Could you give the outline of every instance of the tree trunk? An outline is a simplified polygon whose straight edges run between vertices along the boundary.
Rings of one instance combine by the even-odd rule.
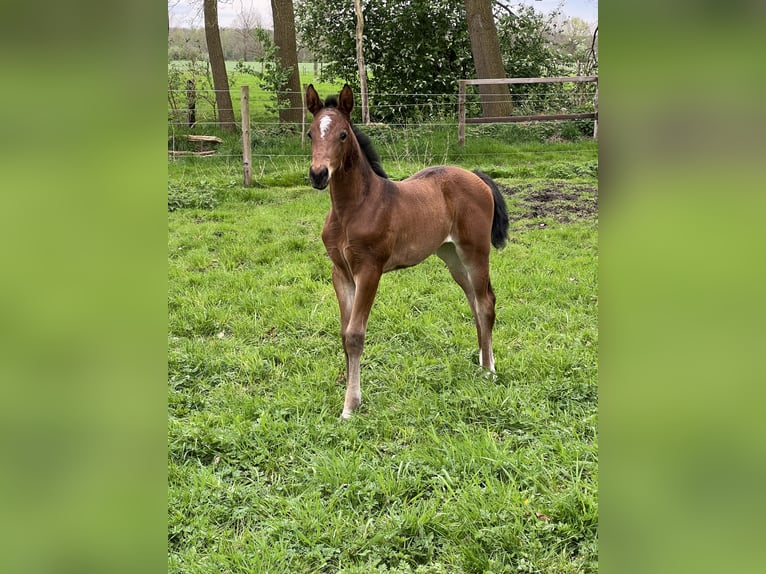
[[[279,48],[277,56],[283,69],[290,69],[290,74],[287,84],[284,88],[286,98],[290,100],[289,107],[279,110],[279,122],[301,123],[303,104],[301,94],[300,77],[297,58],[295,24],[292,0],[271,0],[274,30],[274,43]]]
[[[505,73],[497,33],[492,12],[492,0],[465,0],[466,14],[474,62],[478,79],[486,79],[505,78]],[[511,115],[512,107],[508,85],[480,85],[479,90],[481,97],[482,110],[484,117],[499,117]]]
[[[236,129],[232,103],[223,53],[218,23],[217,0],[204,0],[204,10],[205,34],[213,79],[220,126],[226,131],[235,131]]]
[[[356,16],[356,48],[358,71],[360,80],[362,121],[365,125],[370,123],[367,88],[367,80],[366,71],[363,54],[363,39],[364,19],[361,4],[361,0],[354,0]]]

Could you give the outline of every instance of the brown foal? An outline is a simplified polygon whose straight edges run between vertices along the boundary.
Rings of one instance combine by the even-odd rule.
[[[495,319],[495,297],[490,283],[489,264],[490,245],[501,248],[508,237],[508,216],[505,202],[495,183],[485,174],[451,166],[429,167],[398,183],[386,178],[366,140],[359,136],[351,124],[350,116],[354,103],[352,90],[346,84],[337,98],[330,98],[323,104],[312,84],[306,90],[307,109],[314,115],[308,134],[312,143],[312,159],[309,175],[312,186],[318,189],[330,188],[331,207],[324,226],[322,238],[333,265],[332,278],[340,310],[342,340],[346,358],[347,384],[342,418],[348,418],[361,402],[360,365],[368,319],[382,273],[415,265],[434,253],[446,263],[452,276],[464,292],[473,315],[478,337],[480,366],[495,371],[492,347],[492,331]]]

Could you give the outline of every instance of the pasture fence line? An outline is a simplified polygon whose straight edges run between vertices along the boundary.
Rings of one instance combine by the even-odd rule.
[[[573,76],[572,77],[526,78],[480,79],[469,79],[459,80],[458,103],[458,142],[462,147],[465,143],[465,124],[470,123],[490,123],[523,122],[580,119],[594,119],[594,125],[593,137],[597,140],[598,110],[598,76]],[[499,117],[466,118],[466,87],[470,85],[498,85],[562,83],[569,82],[576,83],[595,82],[594,112],[589,113],[537,114],[529,115],[515,115]]]
[[[591,98],[588,108],[593,110],[591,114],[574,117],[596,119],[597,113],[597,76],[576,77],[559,78],[517,78],[493,80],[459,80],[458,93],[413,92],[409,93],[369,93],[376,112],[372,121],[388,125],[433,124],[454,122],[477,123],[489,123],[538,121],[543,117],[562,113],[554,108],[581,108],[586,98]],[[511,93],[506,100],[512,103],[514,110],[520,110],[525,115],[514,115],[509,118],[496,118],[466,117],[470,101],[474,110],[478,112],[480,93],[468,93],[466,86],[490,83],[525,84],[565,83],[592,82],[596,84],[596,96],[583,96],[574,92],[540,93]],[[202,89],[190,90],[182,89],[168,90],[170,106],[168,122],[170,126],[182,126],[222,124],[217,120],[217,105],[213,94],[219,91],[234,92],[233,88],[225,90]],[[250,95],[251,110],[258,123],[278,122],[277,109],[297,111],[297,108],[281,105],[289,91],[270,93],[256,91]],[[238,111],[236,98],[231,97],[236,117]],[[405,114],[395,114],[398,109],[416,112]],[[190,121],[190,114],[196,111],[194,121]],[[184,96],[191,101],[181,105]],[[300,113],[306,111],[304,101]],[[305,89],[300,95],[303,101]],[[566,114],[568,120],[574,114]],[[545,110],[545,114],[540,113],[541,108]]]
[[[430,132],[435,139],[412,151],[417,157],[438,154],[440,159],[446,152],[437,152],[433,149],[456,141],[447,134],[457,126],[459,146],[464,148],[466,125],[580,119],[594,119],[593,136],[597,135],[597,76],[556,78],[517,78],[497,80],[460,80],[457,93],[414,92],[410,93],[369,93],[373,121],[366,125],[356,118],[357,124],[375,137],[382,160],[402,161],[403,153],[395,144],[409,137],[407,132],[417,139]],[[279,121],[279,109],[298,109],[281,107],[286,91],[276,93],[253,90],[247,84],[226,90],[231,93],[235,122],[219,122],[214,89],[185,89],[169,90],[168,125],[169,158],[174,160],[189,156],[239,159],[242,163],[242,177],[246,187],[251,186],[254,164],[261,169],[278,158],[298,161],[309,157],[306,134],[310,117],[305,108],[305,84],[301,94],[300,120],[291,122]],[[566,83],[580,84],[583,88],[562,88],[551,91],[533,89],[523,93],[511,90],[508,95],[516,114],[507,118],[481,117],[480,94],[476,88],[469,90],[468,86],[477,86],[484,83],[531,84]],[[531,153],[548,153],[544,150],[517,152],[509,150],[497,153],[509,156],[521,156]],[[240,137],[235,141],[220,129]],[[483,156],[468,152],[460,156]],[[501,133],[490,127],[488,133]],[[547,128],[533,132],[548,133]],[[565,149],[556,153],[568,153]]]

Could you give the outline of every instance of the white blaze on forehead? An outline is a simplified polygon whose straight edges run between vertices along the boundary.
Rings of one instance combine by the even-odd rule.
[[[332,117],[328,115],[324,115],[320,120],[320,125],[319,123],[320,131],[320,138],[324,138],[329,127],[332,121]]]

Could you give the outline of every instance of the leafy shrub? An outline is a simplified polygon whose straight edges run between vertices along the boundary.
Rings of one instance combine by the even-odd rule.
[[[215,189],[211,186],[204,179],[196,183],[184,182],[168,182],[168,211],[174,211],[178,209],[190,208],[211,209],[216,206],[218,202],[215,195]]]
[[[554,179],[569,179],[581,177],[598,177],[598,162],[575,163],[567,162],[557,162],[546,167],[545,176]]]
[[[587,177],[598,177],[598,161],[591,161],[580,165],[576,166],[576,170],[577,175]]]
[[[580,130],[577,125],[572,122],[565,122],[561,127],[561,137],[566,140],[572,141],[580,138],[582,134]]]

